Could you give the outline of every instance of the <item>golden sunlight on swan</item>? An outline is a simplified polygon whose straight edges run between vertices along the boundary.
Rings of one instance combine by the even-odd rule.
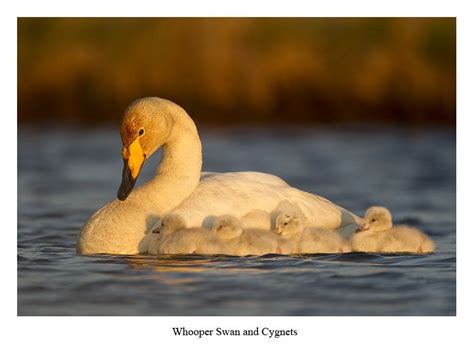
[[[123,146],[122,153],[124,164],[121,184],[117,194],[118,199],[111,201],[94,213],[79,233],[76,248],[79,253],[135,254],[147,251],[152,228],[161,217],[171,211],[181,216],[187,227],[199,227],[209,219],[224,215],[232,215],[240,218],[252,210],[257,209],[270,212],[282,201],[286,200],[299,207],[307,220],[307,225],[322,228],[336,229],[349,235],[358,225],[359,217],[321,197],[293,188],[279,178],[269,174],[253,172],[218,173],[205,173],[201,180],[202,155],[201,144],[197,129],[193,121],[181,107],[170,101],[155,97],[150,97],[134,101],[126,110],[122,119],[120,131]],[[163,147],[163,155],[155,176],[143,185],[133,189],[143,164],[159,147]]]

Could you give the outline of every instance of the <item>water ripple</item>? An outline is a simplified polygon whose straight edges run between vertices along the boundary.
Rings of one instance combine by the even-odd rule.
[[[433,236],[439,248],[433,255],[388,255],[359,253],[320,255],[266,255],[258,257],[206,256],[190,255],[136,256],[102,255],[83,256],[75,254],[75,238],[84,222],[97,207],[114,197],[119,180],[121,167],[119,139],[113,130],[88,131],[87,139],[79,132],[69,130],[42,137],[44,130],[20,130],[18,156],[18,315],[454,315],[456,310],[455,201],[455,138],[451,132],[428,131],[409,133],[398,130],[383,130],[365,136],[348,130],[300,131],[297,139],[283,131],[262,130],[251,134],[246,130],[224,136],[204,131],[202,135],[206,169],[224,171],[251,169],[280,175],[295,186],[317,193],[362,215],[368,206],[381,203],[391,208],[396,222],[416,226]],[[153,176],[153,165],[160,159],[158,154],[144,167],[142,180]]]

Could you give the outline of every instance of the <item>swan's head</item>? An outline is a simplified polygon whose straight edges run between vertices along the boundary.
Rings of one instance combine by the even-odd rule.
[[[392,219],[390,211],[387,208],[379,206],[374,206],[367,209],[364,219],[359,227],[356,232],[368,231],[368,230],[376,232],[388,230],[392,227]]]
[[[301,220],[298,216],[286,212],[282,212],[277,216],[275,223],[275,230],[277,234],[284,236],[288,236],[297,234],[302,232],[304,228],[303,224]]]
[[[175,232],[187,228],[184,220],[181,216],[174,214],[164,215],[157,227],[152,231],[153,233],[165,236],[169,235]]]
[[[117,194],[118,199],[125,200],[132,191],[145,160],[151,156],[159,147],[166,143],[170,136],[173,124],[173,114],[185,112],[179,106],[170,101],[154,97],[149,97],[136,100],[129,105],[124,114],[121,122],[120,133],[123,146],[122,151],[122,156],[124,161],[124,165],[121,184]]]
[[[212,231],[218,235],[221,239],[228,240],[238,237],[242,234],[243,230],[242,228],[241,221],[236,217],[229,215],[225,215],[219,217],[216,219],[212,228]]]

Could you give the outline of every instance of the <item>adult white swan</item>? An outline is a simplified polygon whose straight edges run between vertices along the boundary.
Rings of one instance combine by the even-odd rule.
[[[360,218],[325,199],[293,188],[276,176],[254,172],[220,173],[203,173],[201,178],[202,155],[201,142],[194,122],[182,108],[171,101],[154,97],[135,100],[125,111],[121,124],[120,132],[123,145],[122,152],[124,165],[121,184],[117,194],[118,200],[113,200],[97,211],[84,226],[79,234],[76,247],[79,253],[87,253],[136,254],[147,250],[145,237],[159,217],[172,210],[176,211],[186,219],[188,225],[201,225],[207,218],[227,214],[240,217],[255,209],[271,211],[283,200],[287,200],[299,206],[308,219],[308,225],[326,228],[355,228]],[[134,185],[144,161],[163,145],[162,159],[155,177],[137,189],[133,190]]]

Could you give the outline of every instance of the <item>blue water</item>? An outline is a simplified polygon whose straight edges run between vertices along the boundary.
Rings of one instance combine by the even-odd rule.
[[[294,186],[323,196],[361,216],[369,205],[381,204],[390,208],[395,222],[416,226],[432,236],[438,247],[436,254],[422,256],[403,255],[346,254],[289,256],[269,255],[260,257],[190,256],[118,256],[110,255],[82,256],[75,253],[75,238],[82,225],[94,211],[115,196],[120,180],[122,163],[120,139],[116,127],[89,130],[19,127],[18,156],[18,315],[456,315],[455,140],[454,130],[406,130],[394,128],[341,128],[269,129],[233,128],[202,131],[204,170],[221,171],[255,170],[279,175]],[[141,181],[152,176],[160,157],[156,154],[146,165],[141,176]]]

